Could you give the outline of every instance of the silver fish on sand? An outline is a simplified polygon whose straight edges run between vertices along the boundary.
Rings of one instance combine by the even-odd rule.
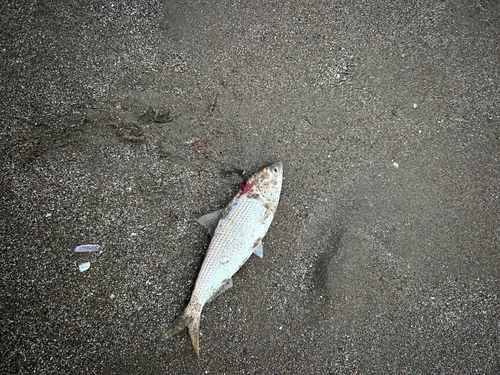
[[[232,286],[232,277],[249,258],[253,253],[260,257],[263,256],[262,240],[271,224],[278,205],[282,183],[283,167],[281,163],[274,163],[254,174],[242,184],[238,193],[226,208],[203,216],[196,221],[205,226],[213,235],[200,271],[189,303],[184,312],[179,316],[175,320],[161,337],[163,339],[171,337],[177,334],[187,327],[196,353],[199,357],[199,329],[202,310],[205,304],[213,299]]]

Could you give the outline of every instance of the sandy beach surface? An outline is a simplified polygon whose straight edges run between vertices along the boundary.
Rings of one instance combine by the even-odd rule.
[[[39,1],[8,1],[0,5],[0,124],[0,289],[0,373],[9,374],[500,374],[500,2],[496,1],[171,1]],[[264,259],[252,256],[233,279],[235,286],[205,307],[201,323],[200,355],[197,359],[186,331],[164,342],[158,338],[188,302],[210,238],[194,219],[228,204],[247,174],[276,160],[284,163],[284,179],[280,206],[264,242]],[[100,244],[98,252],[75,253],[73,249],[82,244]],[[88,262],[91,268],[81,273],[77,265]]]

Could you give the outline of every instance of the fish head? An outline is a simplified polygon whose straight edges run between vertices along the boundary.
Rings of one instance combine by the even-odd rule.
[[[277,204],[279,200],[283,176],[283,166],[281,162],[276,162],[263,168],[262,170],[256,173],[249,178],[248,183],[252,185],[257,192],[267,201]]]

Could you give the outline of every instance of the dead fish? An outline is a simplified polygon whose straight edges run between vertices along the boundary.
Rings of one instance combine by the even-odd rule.
[[[274,216],[279,200],[282,182],[283,167],[281,163],[274,163],[254,174],[241,185],[238,193],[226,208],[203,216],[196,221],[205,226],[213,235],[200,271],[189,303],[185,310],[167,329],[161,337],[163,339],[169,338],[177,334],[187,327],[197,356],[199,356],[199,329],[202,310],[205,304],[233,286],[232,277],[249,258],[253,252],[259,257],[263,256],[262,240],[269,228]]]

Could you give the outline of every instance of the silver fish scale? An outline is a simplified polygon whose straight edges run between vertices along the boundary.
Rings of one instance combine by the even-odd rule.
[[[250,198],[244,195],[235,197],[224,213],[218,224],[211,242],[204,262],[201,269],[193,292],[192,299],[197,301],[202,306],[217,292],[222,285],[230,279],[253,253],[256,242],[264,236],[270,226],[274,213],[266,208],[263,201],[257,198]]]

